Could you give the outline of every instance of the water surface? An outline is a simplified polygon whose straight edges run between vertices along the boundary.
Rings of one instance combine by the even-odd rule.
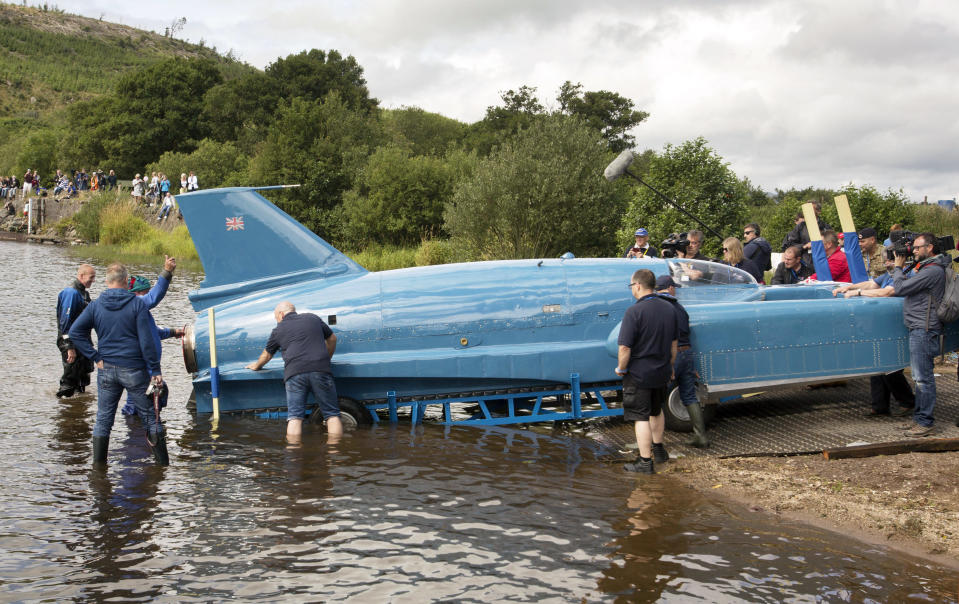
[[[171,406],[162,414],[169,432],[171,467],[155,467],[141,426],[117,416],[106,473],[91,472],[91,429],[96,406],[95,392],[59,402],[54,395],[60,370],[54,314],[56,292],[71,282],[78,261],[59,248],[0,242],[0,326],[2,333],[0,457],[0,600],[126,600],[188,602],[234,598],[247,600],[466,601],[830,601],[956,601],[957,577],[945,568],[827,532],[772,518],[700,496],[665,476],[636,478],[598,459],[604,452],[591,440],[561,432],[398,425],[356,430],[332,445],[321,431],[309,426],[299,447],[284,443],[284,422],[247,416],[222,418],[214,431],[207,418],[196,419],[185,409],[191,386],[175,342],[164,343],[163,371],[172,388]],[[167,299],[154,311],[158,324],[172,326],[193,321],[186,294],[201,278],[177,273]],[[153,280],[158,267],[135,267]],[[103,291],[102,265],[92,295]]]

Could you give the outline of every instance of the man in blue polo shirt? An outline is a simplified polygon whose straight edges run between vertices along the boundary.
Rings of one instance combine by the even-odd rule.
[[[624,466],[627,471],[649,474],[654,473],[654,461],[662,463],[670,459],[662,442],[665,424],[663,413],[668,383],[673,378],[673,369],[678,349],[678,319],[671,303],[655,294],[656,277],[650,270],[640,269],[633,274],[630,285],[633,296],[638,301],[626,310],[619,332],[617,375],[623,376],[623,404],[625,421],[633,421],[639,452],[637,460]]]
[[[312,391],[318,405],[318,410],[325,419],[328,433],[333,436],[341,435],[343,431],[335,386],[331,368],[331,361],[336,345],[336,336],[325,322],[316,315],[309,313],[298,314],[291,302],[285,301],[278,304],[274,310],[274,317],[277,323],[269,338],[265,348],[258,359],[246,367],[257,372],[281,349],[284,362],[284,374],[288,411],[287,435],[290,441],[297,441],[301,435],[307,396]]]

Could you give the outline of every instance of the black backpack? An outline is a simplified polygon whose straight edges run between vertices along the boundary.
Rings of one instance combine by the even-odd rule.
[[[959,276],[949,265],[945,269],[945,285],[943,297],[937,309],[937,315],[941,322],[948,323],[959,320]]]

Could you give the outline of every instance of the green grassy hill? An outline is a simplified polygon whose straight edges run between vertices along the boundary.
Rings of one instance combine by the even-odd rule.
[[[129,70],[144,67],[173,56],[214,58],[220,62],[227,75],[232,71],[242,71],[250,68],[217,54],[213,49],[154,33],[96,19],[68,14],[57,9],[45,9],[0,3],[0,120],[27,120],[44,119],[71,102],[110,92],[121,75]]]

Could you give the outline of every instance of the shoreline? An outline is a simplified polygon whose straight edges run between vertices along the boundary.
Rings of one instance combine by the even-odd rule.
[[[671,460],[661,473],[675,477],[687,486],[708,496],[724,498],[752,511],[803,523],[902,552],[959,571],[959,487],[955,478],[959,473],[959,452],[942,453],[916,453],[855,459],[827,460],[821,456],[733,458],[685,457]]]

